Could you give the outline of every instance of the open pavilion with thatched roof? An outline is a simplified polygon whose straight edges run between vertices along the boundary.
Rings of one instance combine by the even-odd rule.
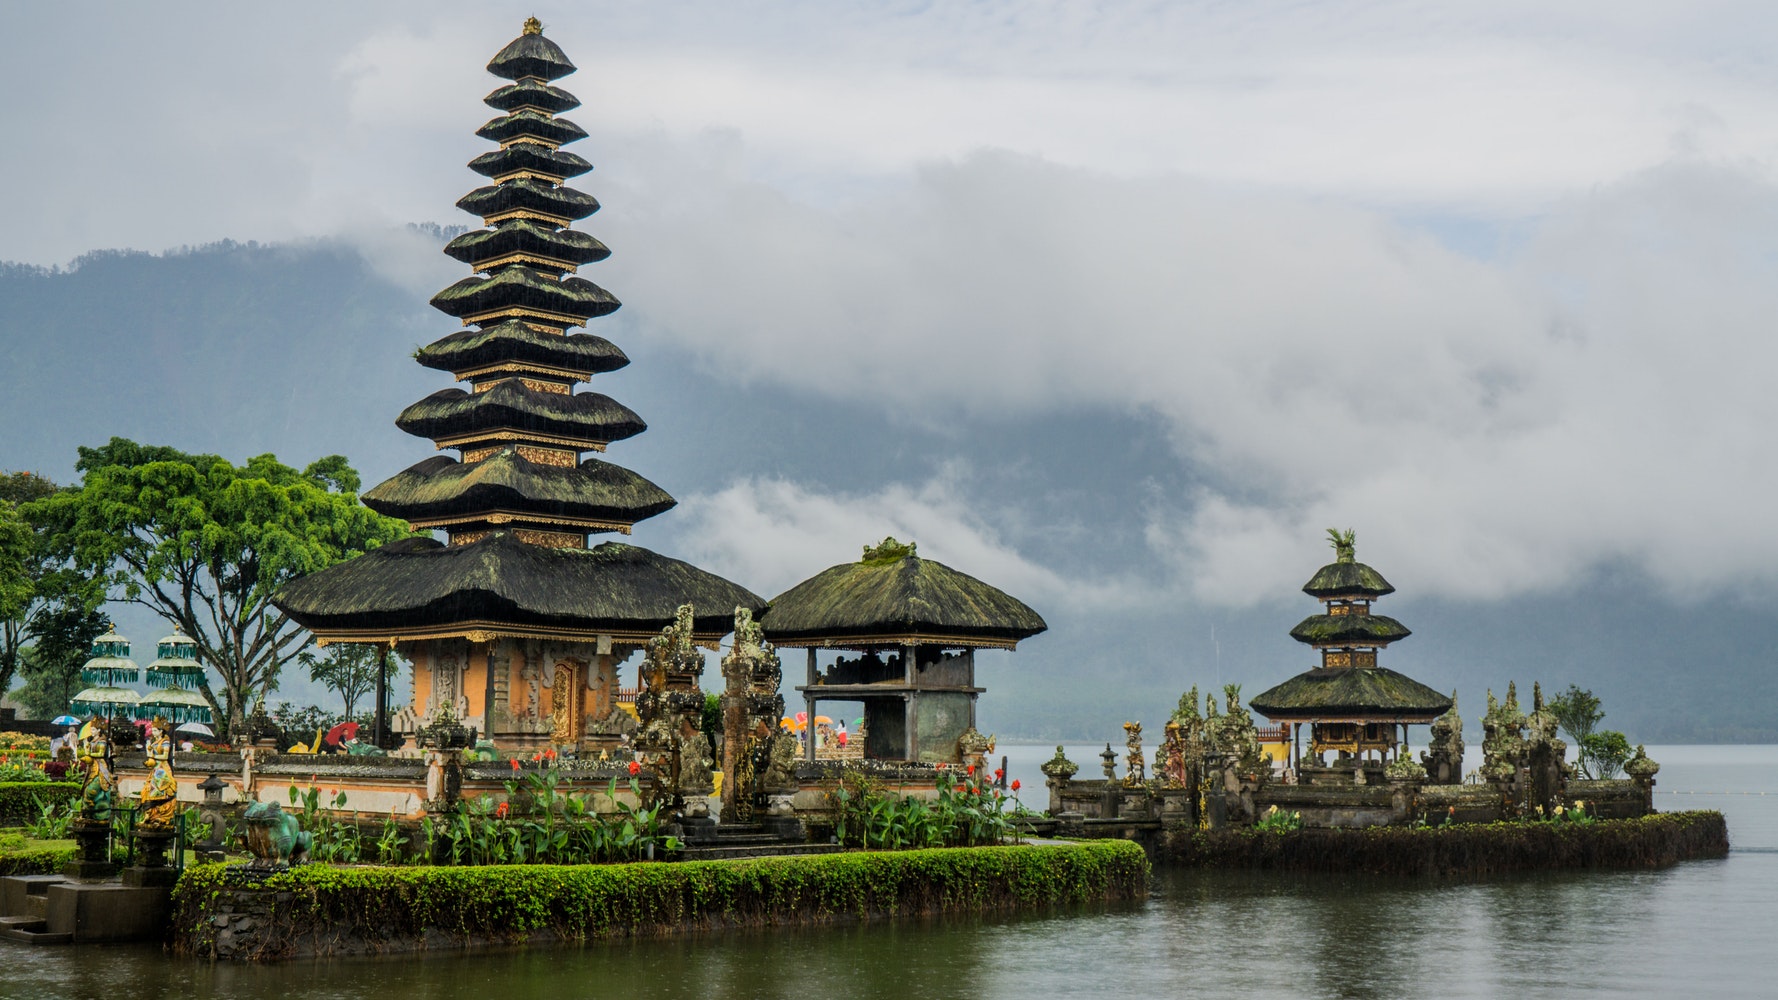
[[[889,538],[877,546],[867,546],[860,561],[833,566],[776,597],[760,620],[766,636],[775,646],[808,648],[808,682],[796,689],[804,694],[808,719],[814,720],[820,701],[862,702],[867,735],[864,754],[873,759],[948,762],[960,760],[958,740],[974,729],[976,700],[984,689],[975,686],[974,651],[981,648],[1014,649],[1019,641],[1047,630],[1046,622],[1029,606],[994,587],[943,564],[918,558],[915,545]],[[857,652],[857,658],[839,657],[822,670],[818,650]],[[816,741],[810,738],[806,750],[812,760]]]
[[[1324,613],[1308,617],[1291,630],[1292,637],[1320,652],[1321,664],[1249,699],[1250,706],[1271,720],[1289,726],[1295,767],[1304,765],[1297,748],[1299,727],[1310,726],[1309,753],[1315,756],[1331,750],[1359,760],[1374,752],[1385,758],[1404,742],[1407,724],[1429,724],[1451,708],[1452,699],[1404,675],[1377,665],[1377,651],[1412,633],[1396,619],[1370,613],[1372,601],[1395,590],[1375,569],[1356,561],[1354,533],[1331,531],[1337,561],[1320,568],[1302,590],[1325,603]]]

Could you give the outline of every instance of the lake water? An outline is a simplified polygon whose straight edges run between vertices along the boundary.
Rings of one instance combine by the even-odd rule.
[[[272,967],[213,966],[169,960],[151,948],[42,948],[0,943],[0,997],[22,1000],[171,997],[277,998],[281,1000],[605,997],[640,998],[1006,998],[1036,1000],[1063,995],[1122,997],[1355,997],[1778,996],[1778,746],[1649,748],[1663,766],[1656,794],[1661,809],[1714,808],[1726,814],[1734,851],[1722,861],[1691,862],[1658,872],[1560,874],[1443,882],[1324,876],[1165,872],[1145,903],[1086,911],[593,945],[574,949],[293,963]],[[1039,765],[1054,747],[1003,747],[1033,806],[1044,804]],[[1069,749],[1084,775],[1097,774],[1099,746]]]

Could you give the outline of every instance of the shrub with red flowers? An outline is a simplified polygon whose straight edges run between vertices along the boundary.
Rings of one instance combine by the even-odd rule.
[[[936,799],[908,796],[890,797],[877,779],[848,767],[831,797],[837,809],[836,834],[842,844],[870,849],[909,849],[946,846],[976,846],[1002,843],[1013,836],[1015,829],[1003,811],[1005,803],[996,789],[971,766],[961,781],[947,770],[938,770]]]

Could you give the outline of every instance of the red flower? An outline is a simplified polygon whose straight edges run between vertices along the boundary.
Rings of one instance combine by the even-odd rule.
[[[994,772],[994,777],[997,782],[1004,777],[1004,769],[997,768]]]
[[[1021,788],[1021,784],[1018,779],[1014,779],[1010,786],[1013,791],[1016,792]]]
[[[544,757],[549,760],[553,760],[557,758],[557,752],[552,748],[545,750],[544,753]]]
[[[509,762],[513,771],[517,771],[521,769],[522,765],[520,761],[516,758],[511,758]]]
[[[532,762],[540,762],[543,758],[541,753],[533,755]]]
[[[637,775],[641,769],[641,764],[633,759],[628,765],[629,774],[633,776]]]
[[[503,801],[499,803],[495,811],[495,817],[503,819],[507,816],[509,809],[509,803]]]
[[[976,767],[973,763],[966,766],[966,774],[973,776],[975,773]]]

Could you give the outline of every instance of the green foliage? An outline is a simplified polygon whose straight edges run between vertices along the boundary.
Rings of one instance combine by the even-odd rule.
[[[901,850],[947,846],[973,846],[999,844],[1012,837],[1016,829],[1005,811],[1006,801],[989,783],[986,775],[965,775],[961,780],[949,772],[941,772],[937,782],[937,797],[931,800],[907,795],[892,798],[878,781],[858,768],[846,767],[830,797],[836,808],[835,835],[842,845],[872,849]]]
[[[1353,872],[1411,876],[1486,875],[1506,872],[1587,868],[1642,869],[1663,867],[1684,860],[1725,856],[1729,848],[1726,823],[1720,812],[1704,811],[1653,814],[1633,819],[1596,820],[1582,810],[1583,817],[1551,822],[1448,823],[1435,826],[1297,830],[1279,834],[1248,828],[1170,833],[1159,852],[1166,862],[1212,868]]]
[[[292,954],[298,933],[321,926],[329,939],[350,939],[380,950],[440,935],[455,941],[523,941],[541,933],[565,941],[683,932],[698,927],[798,925],[890,916],[1009,910],[1142,897],[1150,870],[1143,849],[1131,842],[1112,840],[1083,844],[827,855],[726,861],[595,866],[498,866],[479,868],[336,868],[314,864],[273,875],[257,885],[254,892],[291,894],[271,910],[257,959],[277,959]],[[248,885],[235,869],[208,864],[187,868],[174,893],[175,954],[212,956],[217,929],[209,918],[220,895]]]
[[[1634,750],[1623,733],[1613,730],[1600,730],[1588,734],[1580,740],[1579,756],[1585,770],[1596,778],[1608,780],[1616,778],[1622,771],[1623,765],[1634,754]]]
[[[342,644],[329,646],[325,657],[317,657],[306,651],[299,655],[299,661],[308,669],[310,679],[341,695],[344,705],[344,717],[352,718],[358,700],[374,691],[379,668],[383,670],[385,680],[392,678],[400,666],[384,647],[373,644]]]
[[[96,604],[98,595],[92,582],[69,570],[54,550],[51,534],[38,512],[42,502],[56,495],[60,489],[48,479],[24,471],[0,475],[0,692],[8,691],[23,661],[25,639],[43,639],[44,615],[59,607],[79,607],[90,611]]]
[[[405,525],[364,508],[346,488],[357,485],[357,476],[338,456],[329,456],[300,471],[262,454],[237,467],[216,456],[190,454],[115,438],[101,448],[81,448],[77,467],[85,476],[80,490],[58,493],[32,506],[52,529],[57,553],[69,557],[79,570],[101,576],[115,598],[141,604],[182,627],[195,640],[201,660],[221,674],[227,727],[238,727],[247,705],[273,687],[279,671],[306,635],[269,602],[274,592],[286,582],[408,534]],[[216,697],[207,684],[200,688],[215,706]]]
[[[54,782],[36,780],[23,782],[0,782],[0,817],[18,821],[26,820],[39,814],[42,802],[62,802],[75,800],[80,792],[80,784],[73,782]]]
[[[72,696],[84,686],[80,680],[80,669],[88,658],[93,640],[106,631],[106,617],[98,607],[78,599],[57,601],[38,613],[32,628],[33,645],[27,648],[19,666],[26,683],[12,694],[30,717],[49,719],[67,712]]]
[[[1570,684],[1567,690],[1546,701],[1546,710],[1555,717],[1560,728],[1578,745],[1594,730],[1604,717],[1600,700],[1589,691]]]
[[[351,820],[343,820],[336,815],[347,803],[348,797],[343,790],[338,791],[323,804],[321,790],[311,785],[305,792],[292,785],[289,789],[289,801],[300,808],[299,825],[313,837],[309,855],[315,861],[350,864],[359,862],[363,854],[363,840],[354,815]]]
[[[31,837],[40,840],[59,840],[67,837],[78,808],[77,800],[33,795],[32,800],[37,812],[27,828]]]
[[[70,844],[45,843],[28,841],[23,838],[10,835],[0,839],[0,876],[55,874],[76,857],[77,848]]]
[[[1257,821],[1254,828],[1260,832],[1282,833],[1302,829],[1301,813],[1296,811],[1286,812],[1280,810],[1274,804]]]
[[[723,732],[721,697],[714,693],[706,693],[700,721],[700,728],[713,752],[719,745],[719,739]],[[720,754],[718,754],[718,766],[720,766]]]

